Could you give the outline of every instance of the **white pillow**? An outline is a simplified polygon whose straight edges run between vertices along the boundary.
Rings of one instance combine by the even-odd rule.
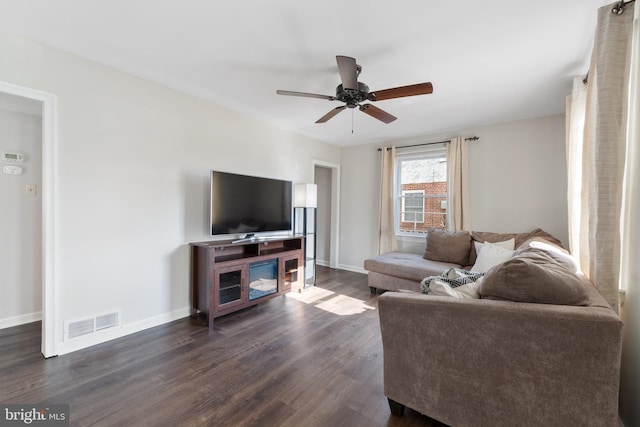
[[[476,262],[470,271],[480,272],[484,273],[492,267],[506,261],[512,257],[514,250],[506,249],[496,244],[494,244],[486,241],[478,254]]]
[[[459,298],[471,298],[480,299],[479,287],[483,277],[482,277],[475,281],[475,282],[453,288],[446,283],[439,280],[433,280],[429,285],[429,295],[443,296]]]
[[[499,242],[486,242],[482,243],[475,241],[474,242],[476,253],[478,256],[481,251],[481,250],[484,245],[484,243],[490,243],[494,245],[496,245],[509,250],[514,250],[515,248],[515,238],[512,238],[507,240]]]

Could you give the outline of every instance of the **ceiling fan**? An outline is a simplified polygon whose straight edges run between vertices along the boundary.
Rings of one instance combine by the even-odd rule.
[[[333,101],[343,101],[345,105],[337,107],[316,121],[316,123],[324,123],[345,109],[358,107],[361,111],[387,124],[398,118],[369,103],[360,104],[364,101],[376,101],[418,95],[429,94],[433,93],[433,85],[428,82],[370,92],[368,86],[362,82],[358,82],[358,77],[362,70],[361,66],[356,64],[356,60],[350,57],[337,55],[336,58],[342,83],[337,86],[335,96],[283,90],[275,91],[279,95],[295,96],[322,99]]]

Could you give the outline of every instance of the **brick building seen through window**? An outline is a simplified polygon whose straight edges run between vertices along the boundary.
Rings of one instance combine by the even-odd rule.
[[[399,199],[398,231],[402,234],[419,234],[426,233],[429,227],[446,228],[446,207],[447,193],[446,170],[446,157],[443,155],[436,158],[400,159],[397,165],[399,174],[399,187],[396,193]]]

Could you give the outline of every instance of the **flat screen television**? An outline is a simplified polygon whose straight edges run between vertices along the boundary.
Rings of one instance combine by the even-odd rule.
[[[236,174],[212,170],[210,181],[210,232],[211,236],[232,235],[251,235],[255,233],[278,234],[274,232],[290,232],[292,228],[292,181]]]

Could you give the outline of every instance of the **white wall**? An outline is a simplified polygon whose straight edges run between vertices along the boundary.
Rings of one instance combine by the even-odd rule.
[[[2,198],[0,213],[1,234],[0,245],[0,328],[40,320],[42,303],[42,200],[41,195],[42,172],[41,153],[42,125],[40,116],[0,109],[0,151],[21,152],[25,157],[24,163],[14,165],[22,167],[23,175],[11,175],[0,173],[0,194]],[[25,195],[26,184],[36,184],[36,195]],[[12,163],[0,163],[1,167]]]
[[[208,239],[206,223],[209,169],[215,169],[291,180],[295,182],[312,182],[314,176],[313,159],[339,164],[340,152],[336,147],[309,139],[201,100],[148,82],[63,52],[18,37],[0,34],[0,80],[58,95],[58,142],[55,169],[55,270],[57,313],[56,332],[59,352],[63,353],[90,343],[62,343],[63,322],[120,309],[124,323],[123,334],[187,315],[189,306],[189,242]]]
[[[548,117],[510,123],[478,129],[477,133],[482,139],[471,143],[469,151],[470,163],[470,186],[473,229],[500,232],[520,232],[540,227],[557,237],[568,247],[566,158],[565,151],[565,119],[563,114]]]
[[[479,136],[480,140],[469,143],[470,172],[470,184],[473,230],[503,232],[524,232],[540,227],[559,238],[567,246],[567,217],[564,114],[546,117],[462,130],[389,142],[385,145],[405,145],[446,140],[456,136]],[[341,268],[362,271],[363,260],[376,254],[379,192],[379,153],[374,144],[342,148],[341,260]],[[424,239],[399,241],[400,250],[419,253],[424,252]]]
[[[340,232],[340,252],[339,268],[356,271],[363,271],[362,266],[365,259],[376,254],[377,248],[379,197],[380,173],[380,155],[374,145],[362,145],[353,147],[342,148],[341,179]]]

